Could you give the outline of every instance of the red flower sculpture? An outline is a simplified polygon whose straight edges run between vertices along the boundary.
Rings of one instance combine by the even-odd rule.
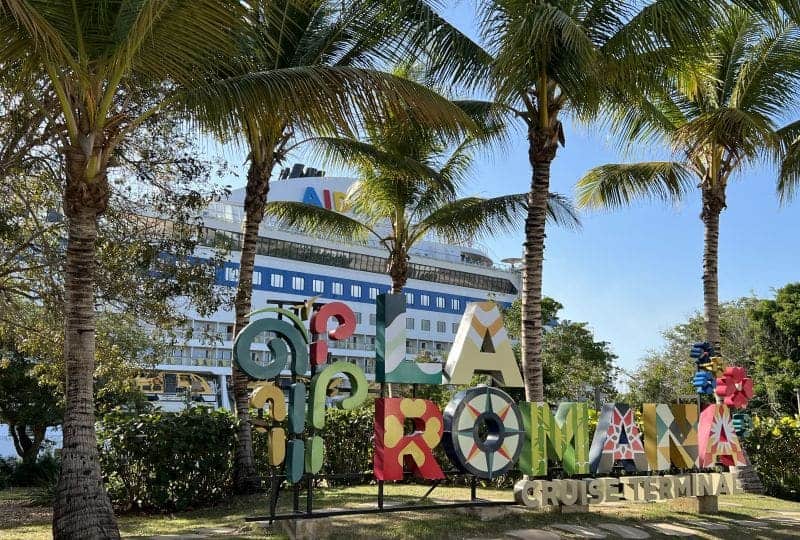
[[[729,406],[737,408],[745,408],[750,399],[753,397],[753,383],[751,379],[747,377],[745,368],[739,367],[727,367],[723,373],[722,377],[717,378],[716,394],[724,399],[724,403]]]

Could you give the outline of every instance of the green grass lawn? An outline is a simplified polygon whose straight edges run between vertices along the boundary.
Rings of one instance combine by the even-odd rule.
[[[673,522],[683,519],[698,519],[692,511],[689,498],[662,503],[630,504],[615,506],[593,506],[590,513],[565,515],[519,510],[498,519],[484,521],[459,513],[452,509],[420,512],[405,512],[376,515],[338,517],[322,520],[317,537],[362,538],[403,538],[426,539],[483,537],[500,536],[503,531],[524,528],[546,528],[551,523],[591,524],[601,522],[632,524],[639,522]],[[118,518],[123,536],[187,535],[199,533],[209,538],[287,538],[280,526],[266,528],[259,524],[245,522],[244,517],[266,514],[267,502],[265,495],[233,498],[215,507],[167,515],[123,515]],[[736,526],[738,520],[779,516],[778,511],[795,512],[800,519],[800,504],[762,496],[748,495],[720,496],[720,513],[712,519],[728,523],[733,527],[727,531],[715,531],[700,538],[800,538],[800,527],[776,524],[768,530]],[[26,490],[0,490],[0,535],[4,540],[25,539],[44,539],[50,537],[50,509],[31,504],[31,492]],[[376,486],[355,487],[317,490],[316,508],[336,508],[375,504]],[[386,487],[387,504],[414,503],[428,489],[424,486],[395,485]],[[431,496],[438,502],[469,499],[469,491],[465,488],[440,487]],[[509,500],[512,490],[479,490],[478,496],[486,499]],[[279,504],[282,510],[290,509],[291,499],[287,492]]]

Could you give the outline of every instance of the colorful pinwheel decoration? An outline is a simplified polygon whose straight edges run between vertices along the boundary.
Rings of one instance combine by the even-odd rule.
[[[690,355],[694,360],[697,367],[697,371],[693,378],[693,384],[698,394],[705,394],[709,395],[713,394],[716,386],[716,374],[721,371],[722,363],[722,358],[715,355],[713,347],[708,342],[694,343]]]
[[[739,438],[746,437],[753,428],[753,423],[751,418],[749,414],[745,413],[736,413],[732,415],[733,427],[735,432]]]
[[[692,348],[690,355],[695,361],[698,371],[703,370],[708,370],[711,364],[711,358],[714,354],[714,348],[707,342],[703,342],[701,343],[695,343]]]
[[[746,369],[742,367],[732,366],[725,369],[721,377],[717,379],[715,392],[719,397],[724,398],[724,403],[728,406],[741,409],[746,407],[748,402],[753,396],[753,383],[751,379],[747,377]]]
[[[709,371],[705,371],[701,370],[696,372],[693,379],[693,384],[698,394],[705,394],[709,395],[713,394],[716,384],[716,380],[713,374]]]

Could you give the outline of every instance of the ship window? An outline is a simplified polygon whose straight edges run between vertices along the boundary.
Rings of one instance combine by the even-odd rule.
[[[262,255],[308,262],[377,273],[385,273],[387,259],[382,257],[349,253],[345,251],[305,245],[287,241],[267,238],[259,238],[256,246],[257,252]],[[519,292],[510,280],[497,277],[488,277],[473,273],[434,267],[427,265],[409,264],[409,278],[439,283],[461,286],[479,290],[509,294],[515,294]],[[201,241],[214,246],[218,241],[233,248],[242,245],[242,234],[228,231],[218,231],[207,227],[202,233]]]
[[[332,294],[337,295],[342,295],[343,293],[343,284],[339,282],[333,282],[332,285]]]
[[[360,298],[362,295],[362,287],[359,285],[352,285],[351,288],[351,296],[356,298]]]
[[[422,319],[421,322],[421,330],[424,331],[430,331],[431,327],[431,322],[430,320]]]
[[[279,274],[273,273],[270,278],[270,283],[272,287],[278,288],[282,288],[284,280],[283,279],[283,275]]]
[[[321,280],[316,279],[312,281],[312,290],[315,292],[320,293],[324,292],[324,282]]]
[[[293,277],[292,280],[292,288],[296,290],[303,290],[304,288],[304,278],[302,277]]]

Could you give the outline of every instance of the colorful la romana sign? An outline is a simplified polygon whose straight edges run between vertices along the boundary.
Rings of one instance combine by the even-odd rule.
[[[523,381],[497,305],[489,301],[467,305],[446,364],[422,363],[406,359],[405,298],[403,294],[384,294],[377,297],[376,381],[386,383],[467,385],[475,374],[489,374],[497,386],[479,386],[457,393],[443,411],[433,401],[404,397],[382,397],[375,400],[374,441],[374,477],[380,481],[402,480],[405,470],[431,481],[444,478],[443,467],[432,451],[441,444],[454,467],[482,479],[493,479],[516,467],[529,478],[516,485],[517,501],[529,505],[626,499],[647,500],[676,496],[725,494],[736,491],[735,475],[696,471],[717,466],[745,466],[747,459],[734,428],[730,407],[745,406],[753,385],[741,368],[728,368],[715,384],[725,401],[699,410],[698,404],[645,404],[641,429],[630,406],[620,403],[603,405],[595,432],[589,433],[587,403],[560,403],[555,410],[545,403],[516,402],[499,387],[523,387]],[[269,463],[283,468],[289,481],[296,484],[306,473],[317,474],[323,466],[326,393],[330,381],[342,375],[349,379],[352,394],[335,406],[351,410],[366,401],[368,382],[359,366],[341,361],[326,366],[328,346],[322,335],[333,341],[345,340],[356,331],[354,311],[341,302],[326,303],[310,315],[309,329],[296,313],[274,307],[259,311],[281,314],[281,318],[267,317],[255,319],[238,334],[234,347],[234,360],[253,379],[267,381],[277,378],[284,369],[301,378],[313,372],[309,388],[299,380],[290,386],[287,406],[282,390],[272,383],[259,387],[252,396],[252,407],[261,408],[270,403],[272,417],[282,424],[269,432]],[[270,361],[262,366],[251,359],[250,348],[256,336],[269,332]],[[574,479],[551,481],[534,479],[548,475],[548,464],[559,462],[563,475]],[[675,469],[694,470],[692,474],[669,476],[635,476],[635,472],[661,473]],[[619,478],[579,478],[594,475],[608,475],[618,465],[634,476]],[[410,420],[415,431],[406,434],[405,423]]]

